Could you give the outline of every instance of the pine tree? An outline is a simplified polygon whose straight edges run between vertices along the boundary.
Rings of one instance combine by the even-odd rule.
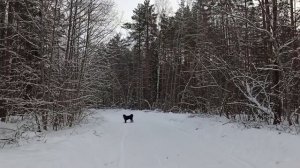
[[[157,46],[155,41],[157,37],[157,28],[156,19],[157,15],[154,12],[154,5],[150,5],[150,0],[145,0],[143,4],[138,4],[138,7],[134,11],[134,15],[132,15],[133,23],[127,23],[123,26],[130,31],[130,38],[135,42],[134,51],[137,56],[137,65],[136,69],[139,73],[138,78],[139,76],[139,81],[137,91],[139,108],[146,107],[151,108],[153,102],[155,102],[156,93],[155,92],[155,87],[153,90],[153,86],[156,86],[156,80],[154,79],[157,68],[156,63],[158,59],[156,54],[151,51],[155,51]]]

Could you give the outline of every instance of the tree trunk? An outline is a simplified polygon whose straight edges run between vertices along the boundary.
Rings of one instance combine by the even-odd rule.
[[[281,123],[282,111],[282,104],[280,92],[280,68],[281,70],[279,63],[280,60],[278,60],[279,58],[275,56],[275,60],[274,65],[275,65],[277,70],[274,70],[273,73],[273,77],[274,101],[274,110],[275,116],[273,124],[279,124]],[[273,10],[273,36],[276,40],[277,34],[277,0],[272,0]],[[273,45],[277,45],[275,44],[273,43]],[[278,52],[277,54],[279,54]]]

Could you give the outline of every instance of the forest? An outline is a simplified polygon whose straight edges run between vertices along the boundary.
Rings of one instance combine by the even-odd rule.
[[[115,17],[114,3],[109,0],[0,0],[0,117],[2,122],[13,122],[17,119],[26,123],[24,129],[35,129],[39,131],[69,127],[80,122],[85,116],[84,110],[88,108],[99,108],[158,109],[163,111],[216,114],[235,120],[263,122],[276,125],[285,123],[299,127],[300,103],[300,44],[299,33],[300,13],[298,0],[199,0],[189,1],[181,0],[179,7],[174,13],[170,12],[167,0],[158,0],[154,3],[146,0],[134,9],[131,22],[120,25]],[[128,32],[128,37],[114,31],[119,25]]]
[[[123,38],[117,35],[106,45],[105,53],[110,61],[113,75],[112,90],[110,97],[112,105],[129,108],[148,109],[160,109],[164,111],[181,111],[201,113],[211,113],[224,115],[228,118],[265,122],[269,124],[279,124],[286,121],[291,125],[299,123],[299,72],[300,68],[299,51],[299,12],[296,1],[261,0],[257,1],[247,0],[199,0],[189,3],[182,1],[174,16],[168,16],[168,7],[166,1],[159,1],[153,6],[146,0],[134,10],[133,23],[128,23],[122,26],[130,32],[129,38]]]

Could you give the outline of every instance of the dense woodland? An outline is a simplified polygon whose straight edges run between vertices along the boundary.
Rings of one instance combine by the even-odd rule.
[[[265,121],[271,124],[279,124],[285,120],[292,124],[298,124],[299,118],[300,92],[299,88],[300,84],[299,29],[299,9],[295,6],[300,4],[293,0],[209,0],[181,1],[180,6],[174,15],[168,15],[168,4],[166,0],[156,1],[155,5],[150,5],[149,0],[145,0],[143,4],[137,6],[132,17],[134,23],[128,23],[122,26],[130,32],[129,38],[122,38],[117,34],[106,46],[105,51],[106,57],[110,60],[113,76],[111,100],[112,105],[131,108],[148,109],[161,109],[165,111],[182,111],[206,113],[216,113],[231,118],[240,118],[257,121]]]
[[[292,125],[299,125],[300,87],[300,63],[299,32],[300,14],[296,0],[196,0],[188,3],[182,0],[178,10],[174,13],[170,12],[167,0],[156,0],[155,5],[146,0],[137,6],[132,17],[133,22],[122,25],[129,35],[125,37],[119,33],[113,36],[114,30],[117,26],[112,0],[0,0],[0,119],[8,123],[17,117],[32,121],[35,129],[39,131],[50,129],[56,130],[65,126],[71,126],[79,122],[84,116],[83,110],[87,107],[114,107],[138,109],[160,109],[164,111],[206,113],[223,115],[229,118],[266,122],[270,124],[279,124],[286,122]]]
[[[39,131],[46,130],[50,128],[56,130],[65,126],[71,126],[77,123],[84,117],[82,112],[84,107],[94,104],[101,98],[104,89],[102,88],[108,75],[104,70],[105,61],[102,60],[101,53],[99,49],[111,34],[116,26],[112,2],[108,0],[0,0],[0,113],[0,117],[2,121],[14,120],[21,117],[23,121],[35,121],[25,124],[30,124],[36,127],[30,127]]]

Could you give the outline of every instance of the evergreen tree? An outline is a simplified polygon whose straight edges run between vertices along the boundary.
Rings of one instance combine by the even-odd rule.
[[[156,22],[157,14],[154,13],[154,5],[150,5],[150,0],[145,0],[143,4],[138,4],[138,6],[133,12],[135,13],[132,17],[133,23],[127,23],[123,26],[130,31],[130,38],[135,42],[134,49],[134,53],[137,57],[137,65],[136,69],[139,73],[138,78],[139,82],[136,91],[137,91],[139,108],[146,107],[150,108],[155,101],[156,95],[155,87],[153,88],[156,84],[155,74],[157,70],[157,62],[158,58],[157,54],[152,51],[155,51],[157,46],[156,40],[157,36],[157,26]]]

